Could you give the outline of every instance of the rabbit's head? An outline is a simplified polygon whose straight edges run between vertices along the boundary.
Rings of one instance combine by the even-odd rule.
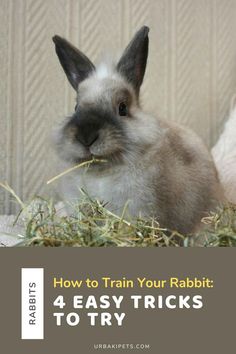
[[[120,162],[137,151],[137,146],[142,150],[150,141],[150,133],[152,129],[152,123],[147,133],[147,124],[139,105],[139,93],[145,72],[148,53],[148,36],[149,28],[144,25],[136,34],[125,50],[119,61],[116,65],[102,65],[96,68],[92,62],[81,52],[64,39],[58,36],[53,37],[59,60],[70,83],[76,91],[77,95],[75,113],[64,121],[57,139],[57,150],[64,159],[77,163],[93,158],[104,158],[112,163]]]

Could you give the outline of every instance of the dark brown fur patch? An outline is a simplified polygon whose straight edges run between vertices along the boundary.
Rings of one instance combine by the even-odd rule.
[[[195,156],[193,151],[191,151],[189,147],[186,146],[183,140],[180,135],[178,135],[170,131],[168,134],[169,142],[170,140],[170,145],[173,150],[173,152],[178,159],[183,162],[184,165],[188,165],[192,164],[195,160]]]

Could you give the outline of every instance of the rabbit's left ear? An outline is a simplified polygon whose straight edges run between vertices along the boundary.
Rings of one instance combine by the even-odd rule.
[[[147,26],[143,26],[135,35],[125,50],[122,56],[117,65],[117,69],[133,86],[136,92],[139,93],[139,90],[142,83],[145,72],[147,59],[148,55],[148,47],[149,41],[148,37],[149,29]]]
[[[77,90],[79,83],[88,77],[91,72],[95,70],[95,66],[93,64],[85,55],[66,40],[56,35],[52,38],[55,45],[56,52],[63,69],[66,74],[69,81],[75,90]]]

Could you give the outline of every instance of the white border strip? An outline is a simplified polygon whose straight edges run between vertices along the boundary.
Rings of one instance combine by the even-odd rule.
[[[22,268],[21,271],[21,339],[44,339],[44,268]]]

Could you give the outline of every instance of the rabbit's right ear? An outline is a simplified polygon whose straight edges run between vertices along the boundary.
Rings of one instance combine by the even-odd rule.
[[[53,42],[55,43],[55,47],[57,55],[65,73],[66,73],[68,79],[74,89],[77,90],[79,83],[88,77],[91,72],[95,70],[95,66],[93,64],[85,55],[66,40],[56,35],[53,38]]]
[[[145,72],[147,59],[148,55],[148,47],[149,41],[148,37],[149,29],[147,26],[143,26],[135,35],[134,37],[126,48],[122,56],[117,65],[117,69],[133,86],[138,95],[142,83]]]

